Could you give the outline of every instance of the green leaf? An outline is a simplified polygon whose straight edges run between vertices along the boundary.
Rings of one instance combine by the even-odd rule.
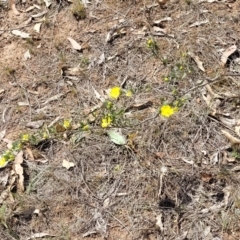
[[[112,130],[108,130],[107,132],[112,142],[113,142],[118,145],[125,145],[127,142],[126,138],[120,133],[115,130],[111,129]]]

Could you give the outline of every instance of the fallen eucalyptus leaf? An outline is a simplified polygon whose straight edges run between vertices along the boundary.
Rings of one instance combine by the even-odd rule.
[[[32,18],[36,18],[40,17],[44,15],[49,11],[47,10],[45,11],[44,11],[40,13],[32,15],[31,16]]]
[[[80,44],[77,43],[73,38],[69,37],[67,39],[69,40],[73,48],[73,49],[77,50],[81,50],[82,49],[80,45]]]
[[[229,139],[231,143],[234,144],[240,144],[240,139],[237,138],[233,136],[228,132],[224,130],[221,130],[221,131],[226,137],[227,139],[228,137],[228,141]]]
[[[28,34],[28,33],[17,30],[12,30],[12,34],[17,35],[15,36],[20,36],[20,37],[25,39],[26,38],[30,38],[30,34]]]
[[[227,63],[228,58],[236,51],[237,51],[237,46],[235,45],[228,47],[223,53],[221,57],[221,61],[223,66]]]
[[[189,54],[193,60],[194,60],[198,67],[201,71],[205,72],[205,70],[203,66],[203,62],[201,61],[200,61],[199,57],[194,54],[190,52]]]
[[[31,236],[26,239],[28,240],[38,238],[42,238],[48,236],[52,237],[56,236],[48,233],[43,233],[45,232],[41,233],[35,233],[31,235]]]
[[[26,125],[26,127],[34,129],[37,129],[43,126],[44,121],[43,120],[40,120],[36,121],[28,122]]]

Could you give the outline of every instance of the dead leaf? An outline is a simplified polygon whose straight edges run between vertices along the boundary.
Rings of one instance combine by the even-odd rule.
[[[240,126],[236,126],[235,129],[236,134],[240,137]]]
[[[28,236],[27,240],[38,238],[42,238],[47,236],[54,237],[56,236],[48,233],[41,232],[43,233],[38,233],[32,234],[29,238]]]
[[[161,6],[166,4],[169,0],[158,0],[159,5]]]
[[[44,11],[40,13],[32,15],[31,16],[32,18],[36,18],[40,17],[44,15],[49,11],[47,10],[45,11]]]
[[[219,115],[219,120],[226,125],[230,127],[232,127],[236,125],[236,120],[232,118],[227,117],[229,116]]]
[[[199,26],[204,24],[209,23],[209,20],[206,20],[202,21],[198,21],[194,23],[189,26],[191,28],[197,26]]]
[[[152,106],[153,104],[154,103],[150,100],[146,100],[148,99],[144,100],[141,100],[137,102],[126,108],[125,112],[127,112],[131,110],[142,110]]]
[[[34,8],[35,10],[35,6],[34,5],[29,7],[25,10],[25,12],[29,12],[33,10]]]
[[[229,139],[231,143],[234,144],[240,144],[240,139],[237,138],[233,136],[228,132],[224,130],[221,130],[221,131],[226,137],[227,139],[228,137],[228,141]]]
[[[98,92],[93,86],[92,86],[94,93],[97,99],[101,101],[101,102],[105,102],[106,99],[99,93]]]
[[[211,173],[207,173],[203,172],[201,173],[200,174],[201,180],[204,182],[209,183],[212,179],[212,174]]]
[[[239,172],[240,170],[240,166],[236,166],[234,167],[230,170],[237,172]]]
[[[105,60],[105,55],[103,52],[100,56],[98,61],[97,62],[98,65],[101,65]]]
[[[199,57],[194,54],[190,52],[189,53],[189,54],[195,62],[200,70],[204,72],[205,72],[205,70],[203,66],[203,62],[201,61],[200,61]]]
[[[106,198],[103,203],[103,208],[107,208],[109,206],[110,202],[110,198]]]
[[[15,1],[11,0],[13,1],[10,0],[10,7],[15,15],[18,15],[16,16],[20,15],[20,13],[16,8]]]
[[[80,76],[84,75],[83,69],[79,67],[81,66],[77,65],[76,67],[70,68],[62,69],[63,74],[67,76],[69,75],[72,76]]]
[[[167,30],[166,29],[155,26],[153,26],[153,31],[156,32],[161,32],[166,34],[167,32]]]
[[[1,142],[4,137],[6,133],[6,130],[5,129],[1,131],[0,134],[0,140]]]
[[[210,158],[210,162],[212,165],[216,165],[219,161],[219,152],[216,152],[213,154],[212,155]]]
[[[53,3],[49,0],[43,0],[47,8]]]
[[[36,24],[35,24],[33,29],[35,30],[33,31],[37,31],[35,32],[40,33],[41,25],[43,23],[38,23]]]
[[[18,102],[18,106],[29,106],[29,103],[27,102]]]
[[[172,18],[170,17],[165,17],[165,18],[157,20],[154,21],[155,26],[156,25],[159,25],[160,23],[168,21],[172,21]]]
[[[44,102],[43,105],[45,105],[53,101],[55,101],[62,97],[64,94],[60,93],[58,94],[57,94],[51,97]]]
[[[221,57],[221,61],[223,66],[225,66],[225,63],[226,65],[228,59],[233,53],[237,51],[237,46],[235,45],[228,47],[223,53]]]
[[[157,222],[156,220],[156,226],[160,229],[161,233],[164,229],[162,219],[162,215],[160,212],[159,216],[158,214],[156,218]]]
[[[33,153],[31,149],[27,147],[24,151],[24,154],[26,158],[27,159],[31,161],[34,161],[35,160],[34,157]]]
[[[81,47],[73,38],[69,37],[67,39],[69,40],[73,48],[73,49],[77,50],[81,50],[82,48]]]
[[[20,37],[25,39],[26,38],[30,38],[30,34],[28,34],[28,33],[17,30],[12,30],[12,34],[17,35],[15,36],[20,36]]]
[[[23,167],[21,165],[23,162],[23,151],[20,151],[16,156],[14,161],[13,168],[16,173],[18,176],[18,182],[17,187],[20,192],[24,192],[24,184]]]
[[[64,159],[62,163],[62,166],[66,168],[68,170],[76,165],[72,162],[70,162]]]
[[[9,173],[5,174],[2,178],[1,176],[0,181],[1,186],[5,186],[4,187],[7,185],[9,177]]]
[[[43,126],[44,122],[43,120],[40,120],[36,121],[28,122],[26,125],[26,127],[33,129],[37,129]]]
[[[31,58],[30,51],[28,50],[24,53],[23,60],[25,61]]]
[[[2,191],[0,195],[0,204],[2,204],[8,197],[10,193],[8,189],[7,189],[3,191]]]

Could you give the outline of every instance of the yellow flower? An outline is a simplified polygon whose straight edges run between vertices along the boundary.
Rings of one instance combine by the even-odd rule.
[[[0,159],[0,168],[4,167],[5,165],[6,167],[7,161],[6,157],[2,156]]]
[[[114,104],[110,101],[109,100],[106,104],[107,109],[111,109],[113,105]]]
[[[164,77],[164,81],[167,82],[169,82],[169,78],[168,77]]]
[[[121,92],[121,88],[119,87],[114,87],[110,89],[110,91],[109,96],[114,99],[116,99],[120,96]]]
[[[82,127],[82,130],[86,131],[89,130],[89,125],[87,123],[86,125]]]
[[[127,97],[131,97],[132,95],[132,91],[131,90],[127,90],[125,94]]]
[[[64,118],[63,126],[65,129],[69,129],[71,126],[71,120],[65,119]]]
[[[22,142],[26,142],[29,141],[29,134],[23,134],[21,137]]]
[[[152,48],[154,44],[154,41],[152,39],[148,39],[147,43],[147,47],[150,48]]]
[[[163,105],[160,110],[160,114],[164,117],[169,117],[174,114],[174,113],[178,111],[178,108],[176,107],[172,107],[169,105]]]
[[[111,123],[112,122],[112,118],[110,116],[106,116],[106,117],[102,119],[101,127],[103,128],[107,128]]]

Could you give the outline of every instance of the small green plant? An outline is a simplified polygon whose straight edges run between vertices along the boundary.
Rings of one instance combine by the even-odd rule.
[[[154,56],[158,56],[158,50],[159,48],[155,40],[151,38],[150,37],[147,41],[147,48],[149,48],[152,52]]]
[[[77,20],[81,20],[86,18],[86,10],[84,6],[80,0],[74,0],[72,7],[72,13]]]

